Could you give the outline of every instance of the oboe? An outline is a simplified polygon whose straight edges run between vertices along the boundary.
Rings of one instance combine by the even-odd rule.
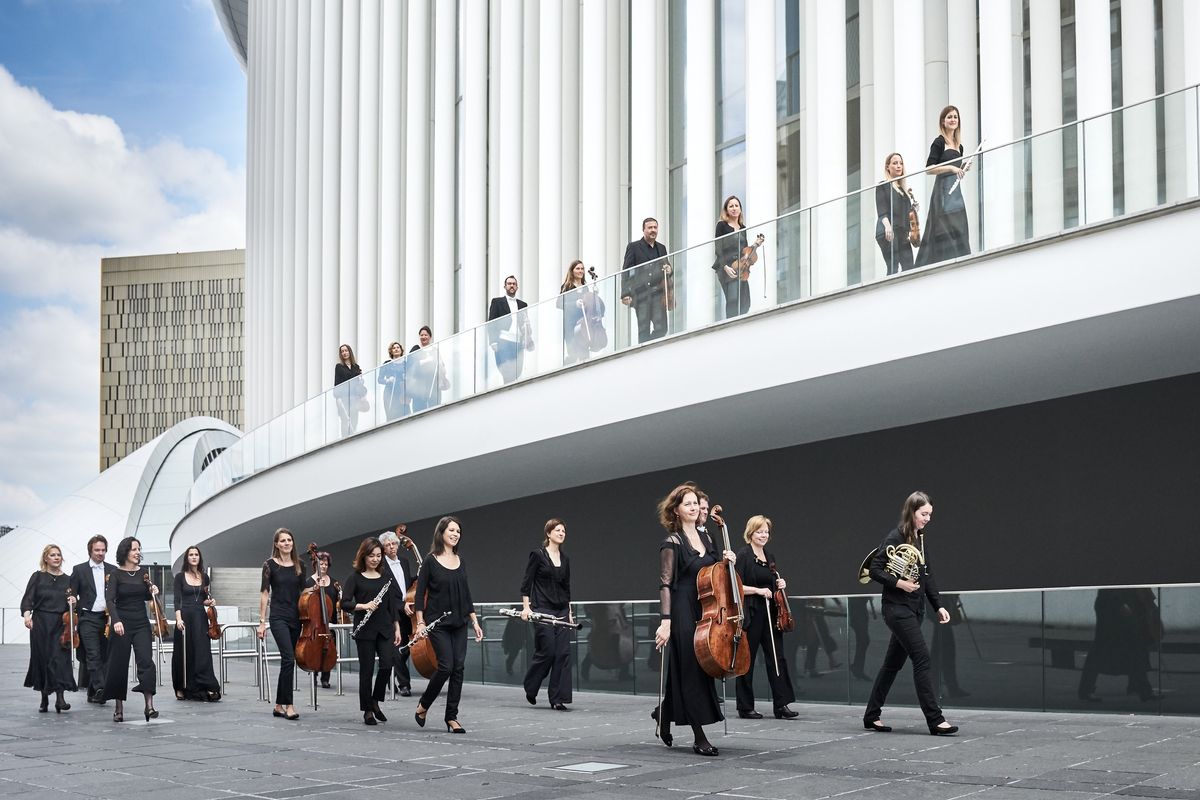
[[[581,623],[573,622],[545,613],[531,611],[529,615],[529,621],[534,623],[552,626],[556,626],[567,627],[577,629],[581,628]],[[500,609],[500,614],[511,617],[520,617],[522,612],[512,609]]]
[[[355,636],[359,630],[363,627],[373,614],[374,608],[370,608],[366,612],[361,621],[355,626],[351,632],[351,639]],[[371,602],[377,604],[381,601],[389,589],[392,583],[390,578]]]

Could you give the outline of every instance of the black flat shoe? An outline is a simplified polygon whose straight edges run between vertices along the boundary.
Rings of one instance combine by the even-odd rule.
[[[528,693],[526,693],[525,697],[527,701],[531,705],[537,705],[537,700],[536,696]]]
[[[425,727],[426,721],[427,709],[425,713],[417,712],[414,713],[414,718],[419,727]]]
[[[294,721],[299,719],[300,715],[297,713],[291,715],[287,714],[283,715],[284,718],[290,721]]]
[[[187,699],[185,695],[181,692],[176,691],[175,694],[175,699],[178,701],[183,701]]]
[[[557,703],[550,706],[553,710],[564,712],[568,712],[572,710],[569,707],[562,703]]]
[[[959,730],[958,726],[950,725],[946,728],[935,726],[929,728],[930,734],[936,736],[946,736],[956,734]]]
[[[320,684],[321,688],[326,689],[330,689],[331,687],[331,683],[327,681],[322,681]]]
[[[209,691],[206,695],[206,702],[219,702],[221,698],[221,693],[218,691]]]
[[[402,697],[411,697],[412,693],[410,687],[402,687],[399,691],[399,695]]]
[[[793,719],[799,716],[798,712],[796,712],[785,706],[781,708],[776,708],[774,711],[774,716],[778,719]]]
[[[696,743],[693,744],[693,750],[696,754],[708,757],[714,757],[719,755],[719,749],[707,742],[703,745]]]
[[[377,701],[374,705],[373,716],[380,722],[387,722],[387,717],[383,713],[380,708]]]
[[[364,724],[369,726],[373,726],[377,725],[376,719],[373,713],[369,711],[363,713]]]
[[[884,724],[877,720],[868,721],[864,720],[864,728],[867,730],[884,733],[892,731],[892,727]]]
[[[457,723],[456,719],[451,721],[446,721],[446,725],[448,732],[456,734],[465,734],[467,730]]]
[[[284,718],[286,715],[281,711],[277,709],[273,709],[272,712],[273,716],[279,718]]]
[[[753,710],[747,711],[743,711],[739,710],[737,715],[741,718],[746,719],[762,719],[763,715],[759,712]]]

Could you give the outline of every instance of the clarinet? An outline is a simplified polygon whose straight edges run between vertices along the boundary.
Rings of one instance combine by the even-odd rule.
[[[582,623],[573,622],[545,613],[531,611],[529,615],[529,621],[533,623],[547,625],[552,627],[557,626],[578,629],[582,627]],[[509,609],[500,609],[500,614],[510,617],[519,618],[521,612],[514,609]]]
[[[368,609],[360,622],[355,626],[351,632],[352,639],[357,633],[366,623],[372,615],[375,609]],[[371,602],[375,603],[379,603],[387,592],[392,584],[392,580],[390,578]]]

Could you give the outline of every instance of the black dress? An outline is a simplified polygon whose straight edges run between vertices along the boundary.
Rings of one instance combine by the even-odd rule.
[[[359,664],[359,695],[361,711],[373,711],[384,698],[390,681],[396,653],[394,644],[395,626],[403,612],[404,592],[388,569],[373,578],[369,578],[358,572],[352,572],[345,583],[341,605],[344,610],[353,612],[353,623],[356,628],[366,617],[366,621],[354,634]],[[366,610],[355,610],[356,605],[369,603],[382,593],[380,604],[368,619]],[[372,687],[372,677],[378,657],[379,669]]]
[[[745,226],[736,230],[727,222],[721,220],[716,223],[715,231],[716,241],[716,258],[713,267],[719,280],[725,300],[725,310],[726,318],[731,318],[747,312],[750,307],[750,295],[747,282],[740,280],[740,276],[730,278],[723,267],[737,263],[748,244]]]
[[[341,436],[347,436],[356,431],[359,414],[363,411],[369,410],[369,401],[366,401],[367,390],[361,375],[362,369],[357,363],[348,366],[340,362],[335,365],[334,394],[341,422]]]
[[[106,579],[106,598],[112,629],[109,641],[109,654],[104,692],[106,698],[124,701],[129,691],[152,695],[156,693],[157,678],[152,649],[153,632],[147,613],[146,603],[153,598],[144,576],[148,574],[143,566],[132,573],[120,568]],[[135,660],[138,683],[130,690],[127,685],[131,652]],[[124,634],[119,636],[115,628],[118,623],[123,624]]]
[[[922,241],[914,266],[919,267],[937,263],[970,254],[970,241],[968,220],[963,202],[963,187],[961,183],[954,191],[955,197],[950,197],[949,189],[958,178],[953,172],[937,175],[930,199]],[[962,157],[960,150],[949,147],[940,134],[932,143],[926,167],[951,164],[961,167]]]
[[[758,594],[746,594],[744,598],[744,612],[747,616],[744,626],[751,659],[750,669],[736,680],[736,696],[738,712],[749,712],[754,710],[753,676],[756,662],[760,652],[765,660],[767,677],[771,692],[773,709],[780,710],[796,699],[784,653],[782,635],[777,626],[778,612],[776,604],[771,600],[771,618],[767,617],[767,599]],[[736,569],[745,587],[775,589],[776,577],[768,566],[774,560],[769,551],[764,551],[768,561],[762,561],[757,558],[751,545],[747,544],[737,552]]]
[[[70,579],[67,573],[56,575],[40,570],[31,575],[21,602],[21,613],[32,612],[32,627],[29,634],[30,648],[30,661],[24,685],[44,694],[66,690],[77,691],[77,686],[70,669],[69,652],[60,646],[59,639],[63,631],[62,615],[68,608],[66,593]]]
[[[908,215],[912,208],[912,200],[898,189],[898,184],[892,181],[887,181],[876,186],[875,194],[877,215],[875,237],[890,275],[913,267],[913,250],[908,238],[910,229]],[[885,219],[889,220],[893,231],[892,241],[887,241],[885,228],[883,223]]]
[[[696,625],[702,614],[696,583],[697,576],[701,568],[721,562],[721,553],[707,534],[700,534],[707,551],[699,555],[679,533],[664,538],[660,546],[660,613],[671,620],[671,631],[668,646],[665,682],[660,722],[693,725],[707,725],[724,719],[719,706],[714,680],[703,670],[696,656],[693,641]]]
[[[475,610],[464,564],[461,560],[458,568],[450,569],[442,565],[431,552],[425,558],[420,568],[415,594],[414,612],[422,612],[425,625],[430,624],[445,612],[450,612],[429,635],[438,663],[437,671],[428,681],[427,687],[420,700],[420,705],[427,710],[437,698],[445,684],[449,682],[445,717],[446,721],[457,720],[465,665],[468,623]]]
[[[196,586],[187,583],[184,572],[179,572],[174,579],[174,604],[184,623],[183,632],[176,626],[173,637],[172,668],[172,681],[175,692],[184,694],[188,699],[208,700],[211,693],[219,693],[220,687],[214,672],[211,649],[211,641],[207,633],[208,621],[205,605],[209,577],[202,574],[202,585]],[[186,660],[186,675],[183,667]]]

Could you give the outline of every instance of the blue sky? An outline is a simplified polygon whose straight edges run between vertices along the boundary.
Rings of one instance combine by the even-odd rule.
[[[98,470],[99,264],[102,257],[244,247],[246,78],[218,23],[210,0],[0,0],[0,275],[0,334],[9,346],[0,351],[0,370],[7,376],[0,397],[0,524],[23,524],[94,478]]]

